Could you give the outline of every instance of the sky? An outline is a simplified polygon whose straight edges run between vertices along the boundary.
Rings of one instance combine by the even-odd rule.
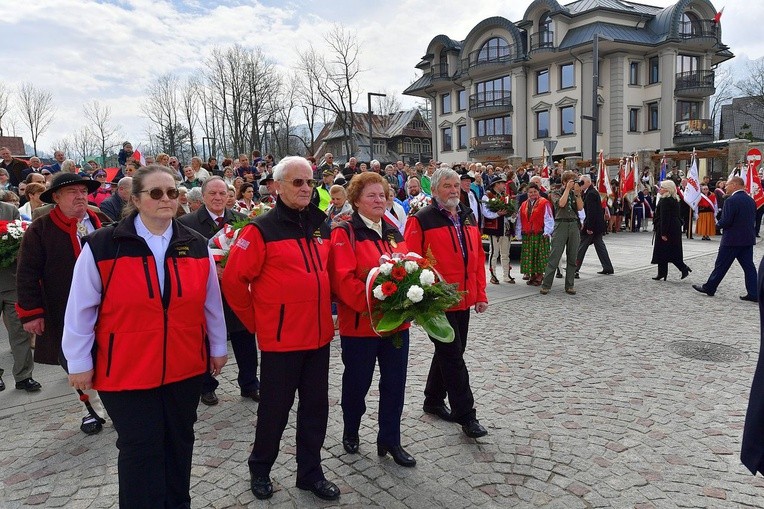
[[[399,94],[421,74],[415,67],[432,39],[440,33],[461,41],[477,23],[490,16],[502,16],[514,22],[520,21],[531,1],[503,0],[467,3],[463,0],[259,0],[0,0],[0,82],[13,89],[26,80],[52,92],[56,111],[54,122],[38,141],[38,149],[49,153],[54,143],[84,126],[83,104],[95,99],[111,107],[115,124],[119,124],[121,137],[138,143],[146,138],[147,121],[141,111],[147,84],[157,76],[171,71],[185,76],[197,69],[213,48],[239,44],[249,47],[258,47],[284,71],[295,69],[298,51],[311,43],[317,48],[323,48],[322,35],[338,22],[354,31],[360,43],[363,72],[359,78],[361,98],[368,92],[396,93],[404,107],[414,106],[416,100]],[[759,0],[713,0],[717,10],[724,8],[722,19],[723,39],[740,62],[764,56],[764,45],[759,24],[764,17],[764,3]],[[27,145],[32,143],[27,129],[16,115],[15,125],[3,120],[5,134],[23,136]],[[664,7],[676,3],[668,0],[644,0],[640,3]]]

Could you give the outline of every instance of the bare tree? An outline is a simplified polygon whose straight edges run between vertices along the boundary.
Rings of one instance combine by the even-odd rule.
[[[51,152],[59,151],[63,152],[65,157],[68,159],[74,157],[73,152],[73,140],[69,137],[65,137],[56,141],[51,144]]]
[[[764,110],[764,58],[750,62],[747,66],[747,71],[745,74],[747,78],[736,82],[735,85],[742,96],[746,96],[752,98],[749,103],[752,107],[746,108],[745,113],[753,119],[764,123],[764,113],[760,113]]]
[[[35,87],[32,83],[27,82],[20,85],[18,93],[19,99],[19,107],[21,115],[25,124],[29,129],[33,144],[34,155],[37,156],[37,141],[40,135],[45,132],[52,122],[55,111],[52,100],[52,93]]]
[[[382,93],[386,94],[383,96],[374,96],[372,101],[373,113],[381,117],[381,124],[384,129],[386,129],[390,127],[393,115],[401,110],[402,106],[400,102],[398,93],[396,91],[392,91],[385,89]]]
[[[88,126],[84,126],[71,135],[71,149],[76,157],[75,161],[79,163],[84,163],[95,153],[102,147],[102,138],[92,129]],[[105,153],[104,151],[102,164],[105,165]]]
[[[360,46],[354,33],[339,25],[335,25],[323,38],[329,50],[326,55],[320,53],[311,45],[305,50],[299,52],[299,66],[306,72],[308,79],[315,83],[316,91],[325,103],[325,107],[335,114],[337,125],[342,129],[346,153],[352,154],[354,148],[352,144],[353,136],[354,105],[357,101],[357,76],[361,72],[359,56]]]
[[[326,103],[318,92],[316,83],[305,73],[300,70],[296,70],[291,77],[290,89],[296,92],[296,100],[298,105],[307,124],[307,128],[301,138],[306,147],[307,152],[312,155],[316,149],[315,139],[316,137],[316,125],[321,119],[325,119],[327,110]]]
[[[180,104],[185,124],[188,130],[188,134],[191,152],[192,157],[197,155],[196,146],[194,136],[194,131],[199,120],[199,113],[198,109],[200,101],[201,80],[196,76],[190,76],[183,85],[180,91]]]
[[[107,105],[101,105],[98,100],[94,100],[84,105],[83,109],[85,117],[89,123],[90,139],[94,134],[98,139],[101,158],[101,165],[106,165],[107,150],[114,148],[114,138],[119,129],[118,126],[113,126],[111,122],[111,108]]]
[[[0,136],[4,136],[3,125],[3,119],[8,116],[9,111],[10,107],[10,99],[11,91],[4,83],[0,82]]]
[[[156,137],[158,144],[162,151],[172,155],[181,155],[182,135],[181,130],[182,126],[179,121],[179,100],[178,96],[179,86],[179,79],[177,75],[169,73],[157,77],[149,86],[147,92],[147,99],[143,109],[147,117],[153,123],[152,136]]]

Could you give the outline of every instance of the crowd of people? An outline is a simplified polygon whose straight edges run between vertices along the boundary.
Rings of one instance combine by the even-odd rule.
[[[227,361],[229,340],[238,366],[237,380],[242,398],[259,402],[254,443],[248,462],[252,493],[260,500],[273,496],[271,473],[296,394],[298,398],[296,442],[297,486],[327,500],[337,500],[341,491],[323,475],[321,453],[327,429],[330,343],[338,331],[344,369],[342,379],[343,449],[353,456],[363,448],[359,431],[376,365],[380,371],[377,453],[406,468],[417,463],[400,441],[409,349],[409,323],[381,337],[370,320],[365,277],[384,255],[412,252],[435,258],[440,276],[463,292],[460,303],[445,313],[456,339],[447,344],[430,337],[434,348],[424,394],[423,412],[459,425],[465,436],[475,439],[489,434],[478,418],[465,357],[471,312],[487,311],[486,284],[515,283],[510,262],[511,242],[522,242],[519,276],[546,296],[557,278],[564,278],[564,293],[576,295],[575,281],[589,246],[594,245],[605,276],[615,272],[602,236],[626,229],[640,231],[652,217],[656,237],[652,263],[659,265],[657,279],[667,279],[668,263],[674,263],[685,278],[691,270],[681,257],[682,227],[688,228],[679,198],[683,182],[646,180],[628,201],[617,192],[603,198],[595,187],[596,174],[554,168],[547,176],[540,168],[465,164],[359,162],[353,157],[341,168],[328,153],[321,160],[292,156],[277,162],[256,152],[222,160],[193,158],[183,168],[176,157],[160,153],[141,164],[127,141],[120,152],[120,172],[110,181],[95,161],[81,169],[57,151],[54,166],[14,159],[6,148],[0,148],[0,183],[6,188],[0,202],[0,220],[29,219],[16,264],[0,270],[0,297],[13,355],[16,389],[34,392],[43,388],[33,377],[34,362],[62,365],[85,408],[80,430],[89,435],[100,432],[108,416],[117,432],[120,507],[190,506],[189,485],[197,405],[218,405],[217,378]],[[723,236],[717,264],[707,283],[694,288],[711,297],[735,258],[746,271],[746,300],[758,301],[752,257],[756,208],[735,175],[711,193],[706,185],[697,213],[698,234],[709,239],[720,228]],[[236,227],[238,236],[224,261],[213,258],[209,243],[223,229]],[[21,195],[16,205],[4,198]]]

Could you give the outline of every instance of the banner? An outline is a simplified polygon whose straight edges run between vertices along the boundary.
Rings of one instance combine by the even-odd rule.
[[[698,173],[697,161],[694,150],[693,152],[691,165],[687,175],[687,184],[684,191],[683,200],[693,209],[697,209],[697,204],[700,199],[701,194],[700,183]]]
[[[599,158],[599,165],[597,177],[597,189],[600,194],[602,206],[605,206],[613,193],[612,190],[604,159],[604,155],[603,151],[600,151]]]

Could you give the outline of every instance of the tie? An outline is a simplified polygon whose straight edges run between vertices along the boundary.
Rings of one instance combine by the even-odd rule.
[[[222,216],[220,216],[216,218],[216,222],[219,228],[222,227],[225,223],[225,218]]]

